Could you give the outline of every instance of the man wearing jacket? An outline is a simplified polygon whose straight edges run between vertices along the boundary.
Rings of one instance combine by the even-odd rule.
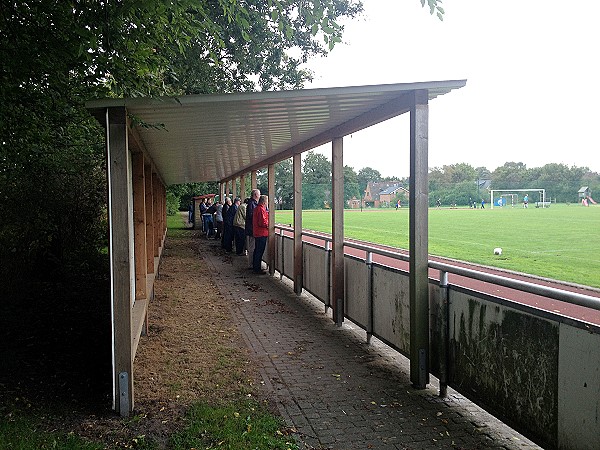
[[[246,209],[246,213],[245,230],[247,243],[246,248],[248,252],[248,265],[249,269],[253,269],[253,254],[255,246],[255,242],[253,232],[253,212],[257,205],[257,203],[260,197],[260,190],[254,188],[251,192],[251,196]]]
[[[266,272],[262,270],[261,262],[266,246],[269,233],[269,217],[266,206],[268,199],[266,195],[260,195],[257,206],[254,209],[252,217],[253,221],[253,232],[255,244],[253,255],[253,270],[255,274],[265,274]]]
[[[246,211],[247,205],[249,201],[249,198],[246,198],[239,206],[233,221],[234,229],[234,237],[236,250],[236,254],[241,256],[244,252],[245,248],[245,243],[246,239],[245,233]]]
[[[233,247],[234,235],[234,219],[241,201],[239,197],[236,197],[231,205],[227,211],[226,216],[224,219],[224,238],[223,242],[224,248],[226,252],[232,252]]]

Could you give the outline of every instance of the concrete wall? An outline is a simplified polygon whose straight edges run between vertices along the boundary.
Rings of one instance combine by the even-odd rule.
[[[329,278],[330,268],[328,262],[327,253],[325,249],[312,244],[304,243],[303,248],[304,269],[303,274],[303,287],[326,304],[329,297],[330,287],[329,283],[330,277]]]
[[[450,289],[450,317],[449,332],[450,346],[449,385],[456,388],[506,422],[515,426],[541,441],[548,443],[555,442],[557,435],[557,412],[558,408],[557,385],[559,342],[559,327],[557,322],[471,294]]]
[[[447,380],[449,385],[519,431],[545,447],[572,450],[600,448],[600,327],[456,286],[450,286],[447,291],[439,286],[437,281],[430,280],[430,373]],[[345,316],[369,332],[371,308],[374,335],[405,355],[410,352],[409,279],[406,272],[373,263],[371,271],[362,259],[346,256],[344,261],[345,279]],[[304,288],[327,304],[329,296],[330,269],[325,250],[319,246],[304,243]],[[293,252],[292,239],[284,238],[285,276],[292,276]],[[369,288],[369,276],[372,281],[372,297]]]
[[[369,285],[368,279],[370,276],[368,269],[364,261],[354,258],[346,257],[344,263],[346,287],[345,288],[345,316],[364,329],[368,329],[370,301],[368,289]]]
[[[398,270],[373,264],[373,335],[383,340],[403,354],[408,355],[410,351],[410,332],[409,279],[407,274]]]
[[[596,328],[587,327],[579,328],[562,322],[559,327],[559,341],[558,400],[558,427],[559,449],[598,449],[600,445],[600,331]]]

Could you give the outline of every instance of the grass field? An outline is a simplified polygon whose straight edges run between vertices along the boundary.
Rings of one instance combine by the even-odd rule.
[[[461,209],[429,209],[429,250],[430,254],[482,264],[600,288],[600,206],[586,208],[575,205],[554,205],[545,209],[530,208]],[[345,210],[344,237],[408,249],[409,210],[404,208],[399,210],[391,209]],[[303,211],[303,228],[331,233],[331,211]],[[276,221],[285,224],[293,223],[293,211],[276,211]],[[493,255],[494,247],[500,247],[504,250],[501,256]]]

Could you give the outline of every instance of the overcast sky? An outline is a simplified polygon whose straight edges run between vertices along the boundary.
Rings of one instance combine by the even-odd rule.
[[[429,140],[429,167],[463,162],[493,170],[508,161],[523,162],[530,168],[550,163],[585,166],[600,173],[600,129],[598,109],[600,102],[600,2],[593,0],[574,2],[551,0],[546,2],[469,0],[447,0],[443,3],[446,13],[443,22],[430,15],[428,9],[422,9],[419,0],[363,0],[365,11],[363,17],[345,23],[344,44],[338,45],[328,57],[309,62],[308,67],[315,72],[315,81],[306,88],[467,79],[467,86],[430,101]],[[407,176],[409,172],[408,114],[344,138],[344,163],[358,170],[367,166],[379,170],[383,176]],[[324,152],[330,158],[330,144]]]

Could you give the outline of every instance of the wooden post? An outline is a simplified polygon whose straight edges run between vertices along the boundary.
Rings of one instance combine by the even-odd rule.
[[[233,178],[231,181],[232,185],[232,201],[235,197],[239,196],[237,194],[237,178]]]
[[[344,230],[343,215],[344,211],[343,164],[343,138],[335,138],[332,142],[332,242],[333,246],[332,257],[332,282],[333,320],[338,326],[342,325],[344,318],[344,298],[345,294],[344,289],[345,284],[344,279]]]
[[[301,294],[303,285],[303,257],[302,234],[302,182],[301,159],[301,153],[293,155],[293,175],[294,197],[294,263],[293,270],[294,292],[299,295]]]
[[[268,164],[268,197],[269,219],[269,235],[267,243],[268,247],[268,258],[269,272],[271,276],[274,275],[275,267],[275,260],[276,256],[275,251],[275,240],[276,242],[275,233],[275,171],[274,164]]]
[[[162,223],[163,227],[162,232],[162,245],[164,248],[164,242],[166,238],[167,226],[167,217],[166,194],[166,187],[162,182],[160,183],[161,189],[162,212]]]
[[[257,187],[257,173],[254,169],[251,173],[251,189],[256,189]]]
[[[133,283],[135,271],[133,264],[133,206],[131,200],[132,189],[131,182],[131,169],[126,122],[126,109],[122,107],[106,109],[106,133],[108,180],[109,252],[110,254],[111,280],[113,364],[113,409],[122,416],[128,416],[133,407],[133,378],[132,317]]]
[[[428,92],[424,90],[414,91],[414,102],[410,112],[410,181],[409,246],[410,258],[409,262],[410,328],[410,376],[413,386],[418,389],[425,389],[429,381],[429,321],[428,264],[428,112]]]
[[[243,202],[246,197],[247,197],[246,193],[245,178],[246,178],[245,175],[241,175],[240,178],[240,194],[239,196]]]
[[[133,182],[133,209],[134,231],[134,250],[135,272],[135,299],[144,299],[148,298],[147,291],[147,269],[146,238],[145,183],[144,158],[143,153],[132,153],[132,160]]]
[[[145,164],[145,201],[146,223],[146,244],[147,266],[147,273],[154,274],[154,233],[153,210],[153,195],[152,182],[153,176],[151,164]]]
[[[159,210],[160,204],[159,196],[160,197],[159,185],[159,181],[157,176],[153,176],[152,183],[153,181],[153,206],[154,240],[154,257],[159,257],[159,250],[161,243],[160,214]],[[157,271],[155,267],[155,269],[155,274]]]

